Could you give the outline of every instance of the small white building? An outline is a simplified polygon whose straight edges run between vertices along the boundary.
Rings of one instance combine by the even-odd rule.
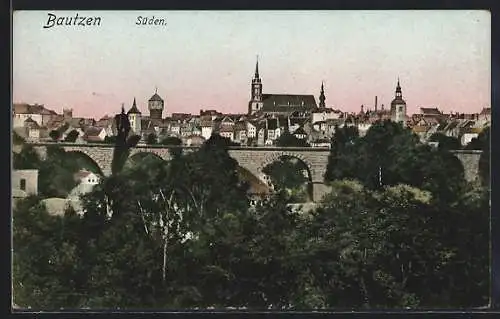
[[[334,109],[324,108],[326,109],[321,109],[312,113],[311,116],[311,122],[314,123],[319,122],[336,119],[339,119],[342,114],[342,112],[333,110]]]
[[[75,180],[77,180],[80,184],[95,185],[99,184],[100,180],[100,177],[96,174],[92,172],[86,170],[82,170],[75,174]]]
[[[252,122],[248,121],[246,121],[246,125],[247,135],[248,138],[255,138],[257,133],[256,126]]]
[[[23,198],[32,195],[38,195],[38,169],[24,169],[22,170],[13,170],[11,179],[12,187],[12,194],[13,198]]]
[[[464,146],[470,143],[472,139],[477,138],[479,134],[474,132],[467,132],[463,134],[460,140],[461,141],[461,145]]]

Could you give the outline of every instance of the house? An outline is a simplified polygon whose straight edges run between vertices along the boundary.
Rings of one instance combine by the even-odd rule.
[[[458,138],[460,134],[460,125],[459,127],[460,122],[457,120],[451,120],[451,121],[447,123],[443,130],[442,129],[443,134],[449,137],[453,137]]]
[[[80,170],[80,171],[74,174],[74,179],[81,184],[90,185],[95,185],[99,184],[100,180],[100,177],[96,174],[90,171],[86,170]]]
[[[221,136],[229,139],[232,141],[234,141],[234,128],[232,125],[229,125],[225,126],[221,126],[219,130],[220,137]]]
[[[331,141],[327,139],[318,139],[310,142],[311,147],[325,147],[330,148],[331,146]]]
[[[322,121],[324,121],[332,119],[339,119],[342,113],[341,111],[330,109],[332,108],[321,108],[323,109],[318,109],[313,111],[311,114],[311,122],[314,123]]]
[[[220,125],[223,126],[234,126],[235,122],[230,116],[226,116],[220,121]]]
[[[38,141],[40,138],[40,128],[41,126],[34,120],[30,117],[28,117],[24,122],[24,127],[26,128],[27,138],[32,141]]]
[[[83,209],[81,201],[81,196],[91,192],[95,186],[99,183],[100,177],[94,173],[86,170],[82,170],[74,175],[75,180],[80,182],[76,187],[71,190],[66,199],[66,203],[74,209],[77,214],[82,215],[83,213]]]
[[[104,141],[107,135],[106,130],[105,128],[99,127],[89,127],[87,128],[86,128],[83,135],[83,139],[88,142],[99,142]]]
[[[421,107],[420,110],[422,117],[426,119],[429,123],[432,122],[437,122],[441,121],[444,117],[444,116],[441,111],[440,112],[438,108],[429,108]]]
[[[298,129],[294,131],[293,135],[298,139],[305,140],[307,138],[307,134],[304,129],[303,127],[299,127]]]
[[[273,141],[277,140],[280,137],[281,133],[281,128],[279,124],[279,120],[276,118],[270,118],[266,120],[266,126],[267,134],[266,145],[273,145]]]
[[[53,118],[57,117],[57,113],[55,111],[46,109],[43,105],[36,104],[32,105],[25,103],[13,103],[13,127],[19,127],[24,125],[24,121],[29,118],[35,121],[38,125],[43,126],[47,124]]]
[[[472,128],[468,129],[470,130],[465,131],[463,135],[461,136],[460,141],[462,146],[465,146],[471,142],[471,140],[478,137],[479,130]]]
[[[204,119],[200,121],[201,136],[206,139],[209,139],[213,132],[213,128],[214,124],[212,120],[212,119]]]
[[[361,137],[365,136],[368,131],[372,125],[369,121],[365,122],[362,122],[357,124],[358,132],[359,132],[359,136]]]
[[[191,132],[192,132],[192,135],[198,136],[202,136],[202,129],[199,124],[193,124]]]
[[[173,135],[178,136],[180,135],[181,127],[180,123],[178,122],[172,122],[170,126],[170,133]]]
[[[257,146],[261,146],[265,145],[267,135],[266,132],[265,124],[259,124],[257,128]]]
[[[247,142],[247,131],[246,126],[247,126],[245,121],[239,121],[235,123],[234,128],[234,136],[235,142],[237,142],[241,144],[246,144]]]
[[[172,113],[171,118],[174,121],[179,122],[183,122],[187,120],[192,117],[192,115],[188,113]]]
[[[180,136],[182,137],[186,137],[192,135],[192,125],[188,123],[182,123],[180,126]]]
[[[12,195],[14,199],[28,197],[26,196],[34,195],[38,194],[38,169],[24,169],[22,170],[12,170],[11,182],[12,184]]]
[[[256,123],[247,120],[246,122],[247,138],[255,138],[257,134],[257,127]]]

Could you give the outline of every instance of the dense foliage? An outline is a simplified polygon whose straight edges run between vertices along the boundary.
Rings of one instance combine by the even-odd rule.
[[[276,142],[276,145],[282,147],[308,147],[310,146],[305,139],[300,139],[298,138],[294,135],[288,132],[284,132],[284,133],[280,135]]]
[[[297,159],[284,156],[263,168],[263,173],[269,176],[274,189],[278,191],[282,190],[288,193],[290,202],[307,202],[312,194],[309,193],[310,173],[304,163]]]
[[[247,195],[248,185],[238,177],[236,161],[229,156],[227,139],[214,135],[197,151],[176,153],[168,163],[148,155],[131,166],[124,165],[137,138],[129,137],[126,124],[116,140],[112,173],[83,198],[84,215],[80,217],[70,210],[62,217],[49,216],[37,197],[19,201],[13,213],[14,267],[14,302],[19,306],[45,309],[72,308],[164,308],[245,307],[255,309],[306,309],[317,308],[358,309],[366,308],[465,307],[485,306],[488,295],[489,194],[486,188],[463,181],[463,170],[446,152],[425,147],[403,128],[389,123],[381,123],[372,127],[363,138],[350,127],[337,130],[326,177],[332,189],[318,209],[308,214],[294,212],[288,206],[290,196],[281,190],[250,208]],[[38,163],[37,155],[26,148],[14,163]],[[296,187],[301,181],[283,180],[284,185]]]

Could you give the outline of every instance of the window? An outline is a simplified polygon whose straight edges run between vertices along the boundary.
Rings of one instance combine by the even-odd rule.
[[[20,182],[20,189],[24,191],[26,190],[26,179],[21,179]]]
[[[403,112],[403,106],[399,106],[399,112]]]

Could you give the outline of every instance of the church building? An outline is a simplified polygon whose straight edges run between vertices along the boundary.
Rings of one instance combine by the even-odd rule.
[[[258,61],[257,61],[255,69],[255,74],[252,80],[251,87],[251,99],[248,105],[248,114],[251,115],[257,114],[276,115],[289,115],[294,112],[310,112],[318,109],[314,95],[304,95],[282,94],[263,94],[263,90],[262,81],[259,74]]]

